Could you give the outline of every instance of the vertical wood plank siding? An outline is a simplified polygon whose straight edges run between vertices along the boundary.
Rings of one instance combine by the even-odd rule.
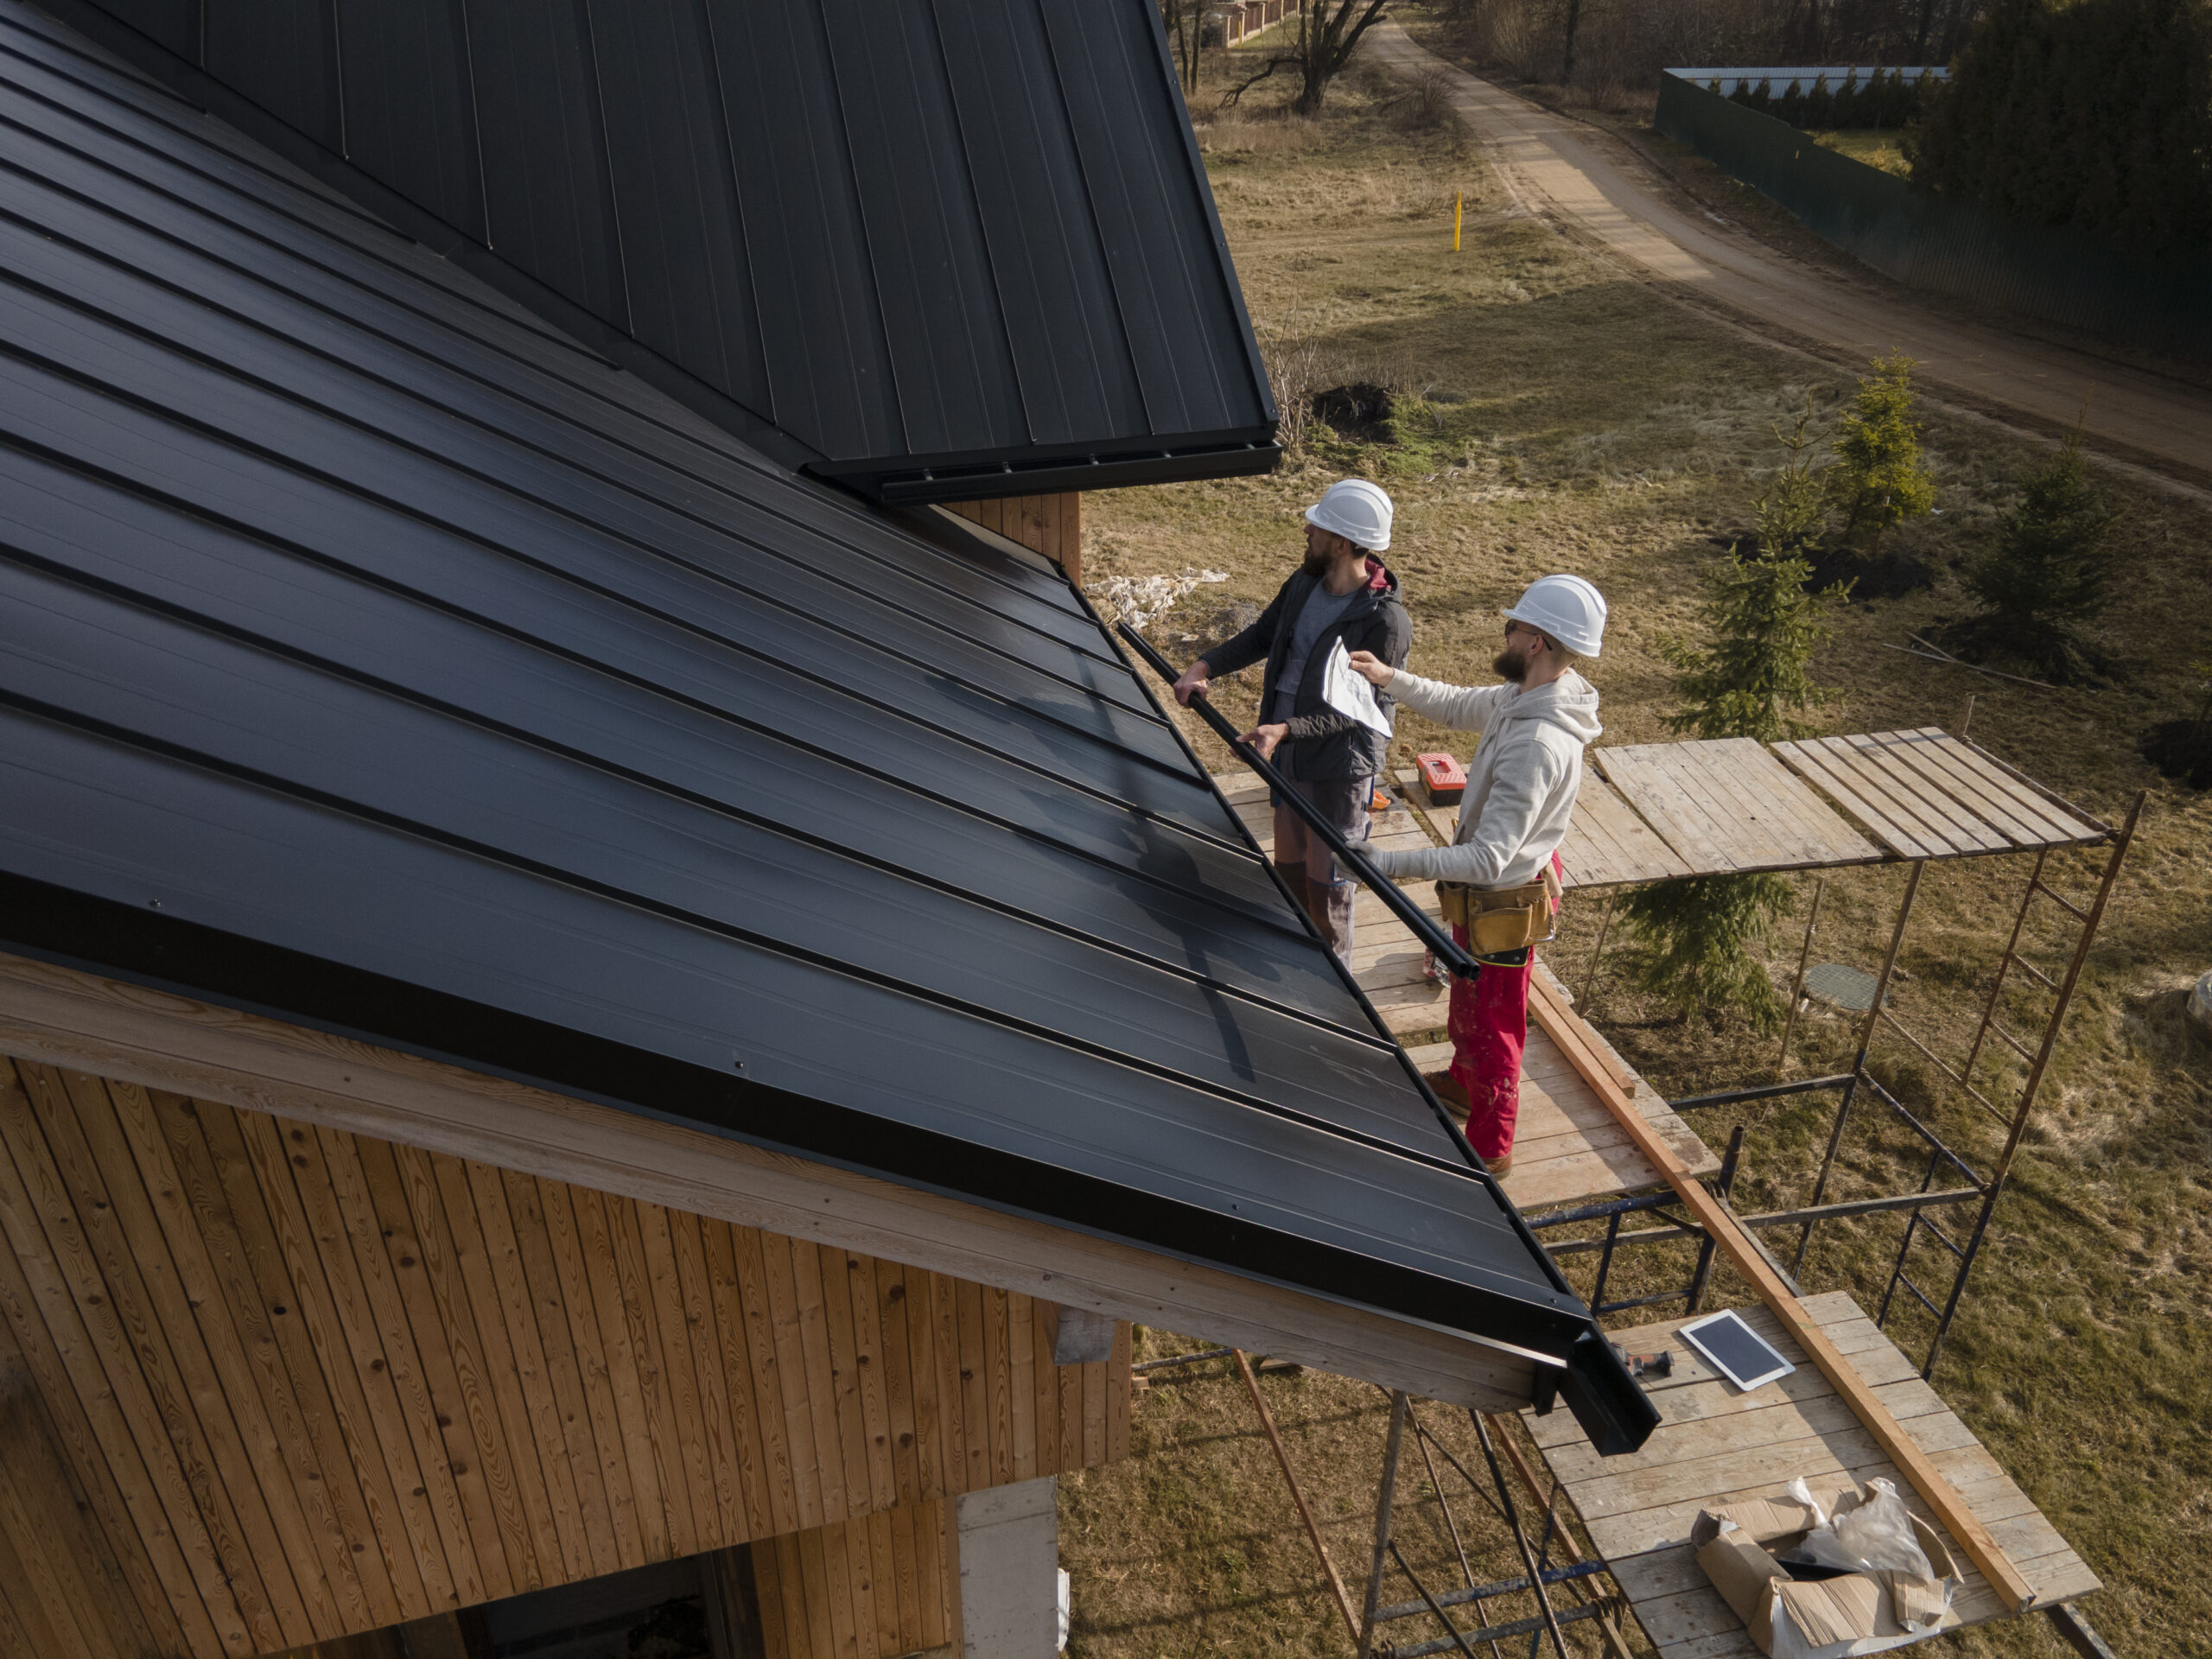
[[[941,1500],[874,1513],[796,1535],[760,1541],[750,1550],[766,1659],[893,1659],[953,1644],[960,1630],[957,1596],[957,1554],[952,1504]]]
[[[392,1144],[0,1056],[0,1650],[92,1659],[226,1659],[346,1639],[493,1598],[784,1535],[754,1558],[796,1655],[823,1637],[861,1655],[938,1643],[948,1628],[942,1510],[957,1492],[1100,1461],[1127,1448],[1127,1329],[1110,1363],[1055,1369],[1049,1308],[912,1268]]]
[[[1082,584],[1081,545],[1081,492],[1054,493],[949,504],[946,510],[996,532],[1059,563],[1077,587]]]

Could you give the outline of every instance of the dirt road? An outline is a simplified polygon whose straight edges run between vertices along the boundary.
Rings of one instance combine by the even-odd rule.
[[[2070,428],[2087,404],[2087,434],[2093,447],[2200,487],[2212,480],[2212,393],[1999,328],[1960,322],[1916,303],[1877,275],[1858,283],[1788,257],[1686,200],[1621,139],[1527,101],[1448,64],[1413,41],[1395,22],[1384,21],[1370,31],[1370,50],[1401,74],[1432,70],[1444,75],[1453,106],[1479,139],[1518,204],[1631,266],[1663,289],[1719,308],[1758,330],[1854,363],[1900,348],[1919,361],[1922,379],[1974,409],[2049,431]]]

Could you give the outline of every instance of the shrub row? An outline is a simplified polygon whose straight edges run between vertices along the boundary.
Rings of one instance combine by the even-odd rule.
[[[1830,88],[1825,76],[1816,78],[1808,90],[1795,80],[1777,97],[1768,79],[1753,85],[1739,80],[1730,100],[1805,130],[1899,128],[1917,118],[1921,98],[1921,81],[1906,81],[1897,69],[1884,73],[1878,71],[1862,82],[1853,70],[1838,87]],[[1717,80],[1709,86],[1717,93],[1720,89]]]

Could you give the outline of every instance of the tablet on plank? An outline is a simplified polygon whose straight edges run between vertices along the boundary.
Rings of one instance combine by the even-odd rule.
[[[1736,1386],[1746,1391],[1792,1373],[1796,1368],[1748,1325],[1735,1311],[1731,1310],[1701,1319],[1680,1328],[1679,1334]]]

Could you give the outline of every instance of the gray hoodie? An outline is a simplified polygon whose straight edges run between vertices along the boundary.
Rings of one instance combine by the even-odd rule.
[[[1573,670],[1549,683],[1529,690],[1510,684],[1479,689],[1451,687],[1400,670],[1388,687],[1401,705],[1452,728],[1484,734],[1470,765],[1453,846],[1390,852],[1369,850],[1368,860],[1383,874],[1402,879],[1442,879],[1485,889],[1514,887],[1533,882],[1565,836],[1581,779],[1585,747],[1601,734],[1597,690]]]

